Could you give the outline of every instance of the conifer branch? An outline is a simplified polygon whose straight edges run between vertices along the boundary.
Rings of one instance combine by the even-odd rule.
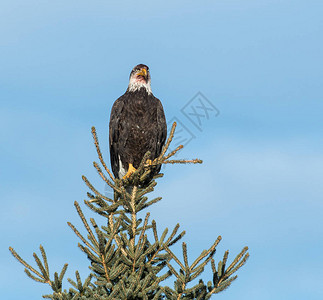
[[[105,259],[104,254],[101,253],[100,256],[101,254],[101,261],[104,268],[105,274],[106,279],[108,283],[112,283],[110,277],[109,278],[108,268],[105,262]],[[112,287],[111,289],[113,289]]]
[[[138,240],[138,244],[140,244],[142,242],[144,235],[146,231],[147,226],[149,217],[150,215],[150,213],[147,213],[145,218],[143,227],[141,231],[141,233]]]
[[[84,243],[94,252],[98,254],[96,249],[94,248],[98,249],[99,248],[99,244],[94,235],[88,223],[87,222],[85,217],[77,201],[75,201],[74,204],[79,215],[81,219],[84,226],[89,234],[90,239],[93,244],[95,247],[96,248],[91,247],[93,246],[87,242],[77,230],[69,221],[68,224],[72,229],[75,233],[82,241]]]
[[[40,249],[42,256],[44,264],[45,270],[46,273],[49,274],[49,269],[47,257],[44,249],[42,245],[40,245]]]
[[[156,244],[159,240],[158,237],[158,236],[156,224],[155,220],[153,220],[152,223],[153,232]]]
[[[179,150],[183,149],[184,146],[183,145],[179,145],[176,149],[170,152],[170,153],[163,157],[163,162],[169,158],[175,155]]]
[[[94,141],[98,156],[100,160],[100,161],[104,168],[107,172],[112,180],[113,181],[115,181],[115,179],[111,172],[107,167],[105,163],[100,149],[99,142],[97,136],[95,127],[93,125],[92,130],[92,134]]]
[[[234,273],[245,263],[249,255],[246,251],[249,249],[246,246],[234,260],[227,270],[225,270],[225,266],[228,256],[228,251],[224,253],[223,261],[219,261],[218,267],[218,271],[216,271],[214,260],[212,258],[215,253],[215,248],[221,240],[220,236],[208,250],[204,250],[191,266],[189,267],[186,242],[182,244],[182,248],[184,263],[183,265],[180,261],[168,247],[165,249],[180,267],[179,274],[171,264],[167,262],[167,265],[172,273],[177,279],[177,284],[175,284],[175,290],[169,289],[167,293],[170,293],[180,299],[185,295],[194,295],[198,292],[199,297],[195,298],[205,299],[202,297],[210,298],[211,294],[217,293],[227,288],[237,277],[229,277]],[[204,270],[205,265],[210,262],[210,260],[213,273],[213,286],[209,282],[207,287],[200,279],[199,284],[189,289],[186,288],[186,284],[197,278]],[[208,287],[209,292],[206,291]]]
[[[101,169],[97,163],[95,162],[93,162],[93,165],[96,169],[101,178],[108,184],[111,188],[116,189],[116,186],[112,184],[110,180],[108,180],[108,179],[103,173]]]
[[[218,236],[217,240],[214,243],[207,251],[205,250],[203,251],[199,257],[195,260],[191,266],[191,270],[193,270],[198,263],[208,255],[215,250],[216,246],[218,245],[222,238],[221,236]]]
[[[96,249],[89,243],[88,242],[80,233],[75,227],[74,225],[69,222],[67,222],[68,225],[74,232],[82,241],[82,242],[94,252],[98,254]]]
[[[20,263],[24,265],[27,270],[29,269],[32,272],[38,276],[43,280],[45,280],[46,279],[42,277],[42,274],[37,271],[30,265],[20,257],[16,251],[11,247],[9,247],[9,249],[12,254]]]
[[[169,158],[173,156],[179,151],[183,149],[183,145],[179,145],[176,149],[170,152],[169,154],[165,155],[171,143],[174,136],[175,131],[177,124],[176,122],[173,122],[169,137],[164,147],[163,148],[161,153],[159,157],[154,160],[151,165],[170,164],[185,164],[190,163],[197,164],[197,163],[201,164],[203,161],[199,159],[186,160],[182,159],[178,160],[168,160]]]
[[[112,200],[108,198],[103,195],[97,191],[85,176],[83,174],[82,179],[86,184],[97,196],[110,202],[114,202],[112,201],[110,201]]]
[[[167,151],[174,136],[175,131],[177,124],[176,122],[173,122],[172,127],[170,131],[170,133],[166,143],[162,150],[162,151],[159,157],[158,156],[158,160],[159,160],[164,156]]]
[[[228,257],[229,251],[224,252],[223,260],[218,262],[218,270],[216,270],[214,261],[213,259],[211,263],[213,275],[213,288],[211,285],[209,288],[209,293],[206,295],[208,300],[212,295],[220,292],[229,287],[233,281],[237,278],[237,276],[229,277],[233,274],[240,268],[244,265],[249,256],[249,253],[246,253],[249,247],[244,247],[243,249],[236,257],[227,269],[225,268]]]
[[[20,257],[15,250],[10,246],[9,249],[11,253],[21,264],[25,266],[25,271],[26,275],[35,281],[49,284],[53,291],[57,294],[61,296],[62,295],[61,290],[62,285],[62,281],[68,266],[68,264],[64,264],[59,276],[56,271],[54,274],[54,282],[50,278],[48,262],[46,253],[42,245],[40,245],[40,250],[42,257],[43,261],[42,262],[35,252],[33,255],[34,259],[40,271],[38,271]]]
[[[199,159],[187,160],[182,159],[184,160],[167,160],[163,161],[163,164],[190,164],[188,163],[197,164],[202,164],[203,162],[203,161]]]
[[[135,244],[136,228],[136,208],[135,203],[137,191],[137,186],[134,186],[132,192],[131,201],[131,205],[132,213],[131,211],[132,223],[132,235],[130,239],[133,249]]]

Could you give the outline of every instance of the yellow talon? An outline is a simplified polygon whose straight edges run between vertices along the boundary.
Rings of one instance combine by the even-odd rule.
[[[129,178],[136,170],[130,162],[129,164],[128,170],[127,172],[123,177],[123,179]]]

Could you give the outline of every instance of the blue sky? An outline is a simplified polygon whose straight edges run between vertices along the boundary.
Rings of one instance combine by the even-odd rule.
[[[219,235],[223,236],[215,258],[219,258],[227,248],[233,256],[248,244],[251,258],[240,272],[238,280],[226,291],[214,297],[222,300],[323,299],[323,262],[322,258],[323,238],[323,184],[323,142],[322,133],[323,91],[322,51],[323,1],[252,0],[240,1],[125,1],[112,3],[107,1],[3,1],[0,5],[0,86],[1,162],[0,181],[2,209],[0,213],[1,233],[1,290],[3,299],[41,299],[41,295],[50,292],[47,286],[35,283],[26,277],[21,266],[9,255],[8,246],[12,246],[29,262],[41,243],[47,250],[52,272],[58,271],[65,262],[69,263],[69,277],[78,269],[84,278],[88,273],[86,259],[77,247],[77,239],[66,225],[67,220],[82,228],[73,206],[75,200],[82,202],[88,192],[80,177],[84,173],[101,191],[105,188],[92,167],[92,161],[97,160],[90,132],[91,125],[96,126],[104,154],[108,162],[107,137],[109,113],[114,100],[125,92],[131,67],[139,63],[150,65],[153,92],[163,103],[167,119],[177,118],[195,137],[181,153],[183,158],[200,157],[205,161],[201,166],[168,166],[154,193],[163,197],[163,201],[151,208],[151,216],[161,228],[174,226],[178,221],[187,232],[185,240],[188,244],[191,261]],[[200,91],[221,113],[203,119],[200,132],[180,110]],[[88,217],[93,215],[83,206]]]

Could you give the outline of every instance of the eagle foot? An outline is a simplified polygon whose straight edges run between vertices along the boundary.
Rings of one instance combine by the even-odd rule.
[[[136,170],[130,162],[129,165],[127,173],[123,176],[123,179],[126,179],[130,177]]]

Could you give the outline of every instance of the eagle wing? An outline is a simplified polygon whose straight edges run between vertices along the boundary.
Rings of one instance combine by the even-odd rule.
[[[124,105],[124,101],[123,96],[122,96],[117,99],[113,105],[111,112],[109,126],[109,147],[110,151],[111,167],[113,172],[116,178],[117,177],[118,179],[119,163],[119,159],[118,155],[119,151],[119,147],[120,125],[120,115],[123,109]]]
[[[167,127],[166,120],[163,108],[161,101],[157,98],[156,97],[157,105],[157,124],[158,128],[157,133],[157,141],[156,156],[157,158],[160,154],[165,143],[165,142],[167,135]]]

